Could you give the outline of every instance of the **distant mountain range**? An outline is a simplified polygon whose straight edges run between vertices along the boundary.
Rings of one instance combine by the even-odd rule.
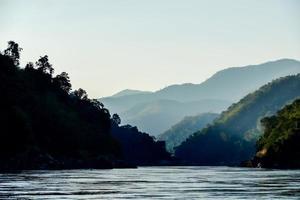
[[[195,115],[207,112],[220,112],[228,107],[232,102],[222,100],[206,99],[192,102],[180,102],[172,100],[158,100],[146,103],[137,104],[127,111],[120,114],[121,118],[126,119],[124,123],[132,124],[149,133],[151,130],[152,135],[156,136],[163,131],[168,129],[175,123],[181,120],[184,116]]]
[[[122,119],[124,124],[129,123],[138,127],[143,131],[147,132],[153,135],[157,135],[163,132],[186,116],[190,116],[204,112],[220,112],[226,109],[232,102],[236,102],[245,95],[256,90],[261,86],[277,78],[289,75],[300,73],[300,62],[292,59],[282,59],[276,61],[268,62],[257,65],[251,65],[243,67],[234,67],[221,70],[205,81],[199,84],[192,84],[190,83],[178,85],[172,85],[155,92],[149,92],[126,90],[119,93],[113,96],[99,99],[113,113],[118,113]],[[174,106],[181,106],[175,116]]]
[[[134,90],[128,89],[124,89],[126,90],[123,90],[111,96],[112,97],[121,97],[129,95],[142,94],[149,94],[153,92],[146,91]]]
[[[231,106],[221,114],[219,118],[215,120],[213,124],[208,127],[198,131],[179,146],[176,149],[175,155],[179,158],[183,159],[190,164],[201,165],[236,165],[245,160],[249,160],[255,153],[255,145],[257,140],[262,133],[261,123],[260,122],[262,118],[267,117],[274,114],[283,107],[288,104],[293,102],[295,99],[300,98],[300,74],[277,79],[265,85],[253,93],[251,93],[246,96],[237,103]]]

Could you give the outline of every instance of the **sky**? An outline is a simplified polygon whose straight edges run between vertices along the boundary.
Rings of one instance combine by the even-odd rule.
[[[262,63],[283,58],[290,58],[300,60],[300,0],[146,0],[25,0],[0,0],[0,49],[4,50],[7,46],[7,41],[12,40],[16,41],[23,49],[21,56],[21,66],[30,61],[36,61],[40,56],[48,55],[56,73],[68,72],[72,83],[73,89],[84,88],[92,99],[111,95],[126,88],[150,91],[155,91],[172,84],[191,83],[201,83],[219,70],[230,67]]]

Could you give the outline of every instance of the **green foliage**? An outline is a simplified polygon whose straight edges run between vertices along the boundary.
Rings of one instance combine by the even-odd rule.
[[[291,104],[286,106],[275,115],[270,117],[263,118],[262,123],[264,127],[264,134],[260,138],[257,143],[257,158],[263,167],[269,167],[292,168],[300,168],[300,108],[300,98]]]
[[[203,128],[213,121],[215,119],[218,117],[218,114],[212,113],[203,113],[198,115],[194,116],[185,117],[185,118],[176,124],[172,126],[169,130],[165,131],[163,134],[159,135],[158,139],[166,142],[166,146],[169,152],[174,152],[174,147],[176,147],[179,145],[195,132]]]
[[[261,132],[261,126],[260,121],[263,117],[270,116],[287,104],[291,102],[300,96],[300,74],[297,75],[284,77],[273,81],[260,88],[260,89],[248,95],[238,102],[229,107],[227,111],[223,112],[220,117],[216,120],[214,124],[203,130],[196,133],[176,149],[176,156],[196,164],[208,164],[217,165],[221,164],[234,165],[238,165],[241,161],[249,159],[255,154],[255,143]]]

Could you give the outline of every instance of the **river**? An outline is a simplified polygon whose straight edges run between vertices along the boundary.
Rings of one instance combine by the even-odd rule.
[[[183,199],[272,199],[300,199],[300,170],[274,170],[222,167],[140,167],[136,169],[89,170],[29,171],[25,171],[18,173],[0,173],[0,199],[75,199]]]

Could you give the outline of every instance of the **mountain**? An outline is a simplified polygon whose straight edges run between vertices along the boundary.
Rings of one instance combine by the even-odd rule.
[[[287,104],[300,97],[300,74],[297,75],[289,76],[275,80],[265,85],[258,90],[249,94],[239,101],[228,108],[228,110],[224,111],[218,119],[211,125],[197,132],[176,148],[175,154],[178,158],[182,159],[191,164],[202,165],[237,165],[244,160],[248,160],[254,155],[255,149],[255,143],[261,133],[261,127],[260,120],[264,117],[272,115]]]
[[[94,168],[102,168],[125,167],[143,164],[155,165],[170,157],[165,148],[164,143],[155,141],[152,137],[145,133],[139,132],[137,128],[120,127],[117,122],[121,121],[116,114],[111,117],[109,110],[96,100],[89,99],[87,94],[82,88],[71,92],[71,85],[68,74],[64,72],[54,77],[53,74],[54,70],[48,59],[48,56],[43,56],[34,64],[29,62],[25,68],[19,68],[19,61],[20,49],[17,43],[11,41],[7,50],[0,54],[0,89],[1,93],[0,104],[0,170],[47,169]],[[133,147],[136,152],[128,151]]]
[[[144,165],[159,165],[166,161],[170,161],[170,154],[166,150],[165,146],[165,142],[159,141],[154,141],[152,137],[149,134],[141,132],[136,128],[129,125],[121,126],[112,125],[112,135],[121,145],[122,154],[122,158],[128,163],[139,166]]]
[[[229,102],[235,102],[237,101],[249,93],[254,91],[263,85],[275,79],[289,75],[300,73],[300,62],[292,59],[282,59],[276,61],[268,62],[257,65],[251,65],[243,67],[236,67],[228,68],[218,72],[205,81],[199,84],[192,84],[190,83],[178,85],[172,85],[158,91],[151,93],[141,93],[115,97],[109,97],[98,99],[113,113],[119,113],[125,122],[129,122],[133,125],[139,127],[142,131],[146,131],[153,135],[159,134],[166,130],[164,126],[160,128],[155,127],[157,123],[153,123],[153,126],[148,124],[149,121],[145,121],[139,118],[140,113],[143,113],[144,118],[147,120],[152,117],[152,109],[148,109],[161,100],[171,100],[183,103],[189,104],[189,102],[194,102],[207,99],[212,99],[220,102],[215,108],[203,109],[201,112],[212,112],[210,111],[218,112],[222,109],[227,109],[224,105],[224,101]],[[181,119],[176,120],[166,121],[160,121],[161,124],[168,124],[167,128]],[[197,112],[187,113],[181,117],[193,115],[200,113],[200,110]],[[170,113],[166,113],[162,120],[173,114]],[[135,116],[131,109],[135,110],[136,116]],[[163,110],[168,110],[168,108],[160,108]],[[149,114],[145,111],[149,110]],[[204,103],[202,107],[206,106]],[[194,110],[198,109],[196,106]]]
[[[144,91],[136,90],[126,89],[124,90],[123,90],[111,96],[112,97],[121,97],[129,95],[144,94],[149,94],[153,92]]]
[[[300,62],[295,60],[289,59],[282,59],[277,61],[267,62],[262,64],[256,65],[252,65],[241,67],[233,67],[222,70],[216,73],[211,77],[202,83],[200,84],[191,84],[173,85],[156,92],[157,95],[161,98],[172,99],[180,101],[192,101],[202,99],[204,98],[209,99],[221,99],[233,102],[237,101],[247,94],[256,90],[263,85],[277,78],[283,77],[289,75],[300,73]]]
[[[126,112],[120,113],[120,117],[123,119],[123,123],[128,124],[132,124],[138,127],[142,130],[145,130],[145,132],[152,133],[155,137],[163,131],[165,131],[175,123],[179,121],[186,116],[191,114],[196,115],[203,112],[220,112],[228,107],[231,103],[226,101],[220,100],[210,100],[201,100],[193,102],[188,102],[184,103],[172,100],[160,100],[154,101],[150,103],[142,103],[135,106],[130,109]]]
[[[188,116],[183,119],[179,122],[174,125],[169,129],[163,133],[158,136],[158,139],[166,142],[166,146],[168,151],[170,152],[174,152],[174,147],[176,147],[179,145],[195,132],[205,127],[209,124],[213,122],[219,115],[215,113],[204,113],[194,116]]]
[[[264,132],[257,144],[257,150],[256,157],[254,160],[259,166],[269,168],[300,168],[300,107],[300,98],[291,104],[286,106],[277,113],[276,115],[262,119],[262,123],[264,128]]]

